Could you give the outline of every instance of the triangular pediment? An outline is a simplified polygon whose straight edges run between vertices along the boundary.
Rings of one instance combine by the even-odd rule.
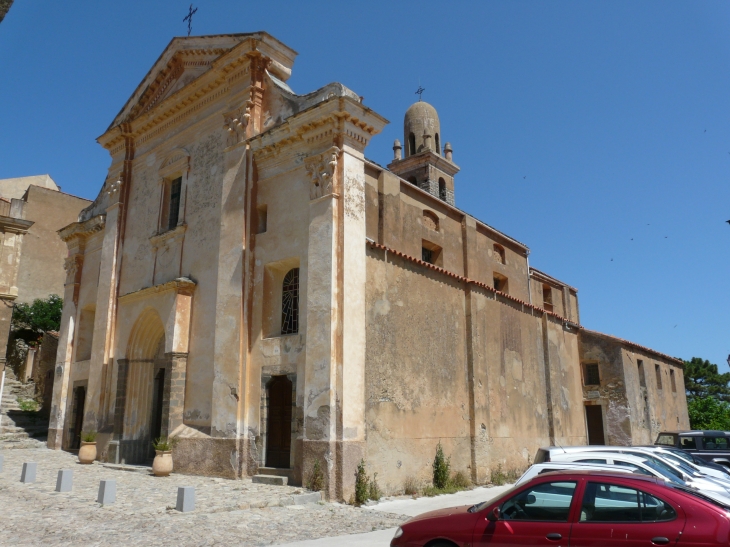
[[[173,38],[111,124],[109,129],[121,123],[130,121],[149,111],[166,99],[211,69],[215,60],[226,54],[246,40],[271,40],[267,33],[251,33]]]

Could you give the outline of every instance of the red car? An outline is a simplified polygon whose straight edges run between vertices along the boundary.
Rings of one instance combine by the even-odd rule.
[[[646,476],[611,472],[583,471],[561,471],[539,475],[529,482],[513,488],[498,499],[473,506],[456,507],[422,514],[407,521],[396,532],[390,547],[468,547],[535,546],[544,545],[569,547],[633,547],[658,545],[715,546],[730,546],[730,507],[699,492]]]

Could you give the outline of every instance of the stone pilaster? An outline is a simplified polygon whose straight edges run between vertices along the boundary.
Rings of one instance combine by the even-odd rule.
[[[166,353],[165,378],[165,382],[163,398],[162,421],[161,436],[169,436],[177,427],[183,423],[187,361],[188,353]]]
[[[126,403],[127,389],[127,383],[129,368],[129,359],[117,359],[117,385],[115,401],[114,423],[113,438],[118,441],[123,438],[124,422],[124,416]]]
[[[110,339],[115,307],[117,263],[117,254],[120,204],[116,199],[119,195],[119,184],[112,184],[107,191],[114,202],[107,208],[101,254],[93,332],[88,384],[84,413],[83,429],[100,431],[104,425],[104,410],[102,406],[106,362],[110,357]]]
[[[52,449],[61,449],[63,445],[63,438],[66,416],[66,410],[68,406],[69,383],[75,324],[78,289],[83,259],[81,254],[72,254],[65,262],[67,277],[65,286],[64,299],[56,360],[54,383],[47,441],[47,446]]]

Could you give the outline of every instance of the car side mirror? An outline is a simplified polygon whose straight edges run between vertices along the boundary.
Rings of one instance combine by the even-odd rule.
[[[499,507],[495,507],[492,511],[487,514],[486,519],[491,522],[495,522],[499,520],[500,519],[501,511]]]

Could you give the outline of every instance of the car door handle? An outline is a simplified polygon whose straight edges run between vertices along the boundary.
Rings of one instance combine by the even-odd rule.
[[[669,543],[669,539],[665,537],[655,537],[651,540],[653,544],[660,545],[665,545]]]
[[[550,533],[546,535],[546,539],[556,541],[562,539],[562,535],[558,533]]]

